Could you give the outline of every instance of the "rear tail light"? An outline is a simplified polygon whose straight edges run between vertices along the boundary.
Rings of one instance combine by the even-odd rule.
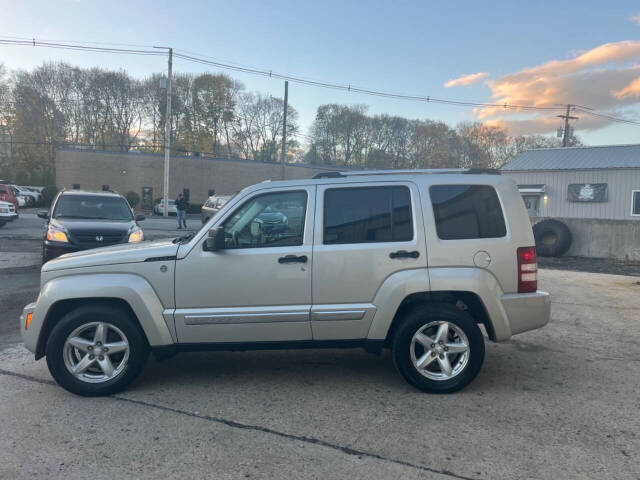
[[[535,292],[537,289],[537,261],[535,247],[521,247],[517,249],[518,277],[518,293],[526,293]]]

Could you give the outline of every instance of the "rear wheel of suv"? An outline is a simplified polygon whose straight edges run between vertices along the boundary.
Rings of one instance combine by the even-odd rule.
[[[406,313],[394,335],[392,345],[394,361],[399,371],[409,383],[421,390],[430,393],[452,393],[465,387],[476,377],[483,363],[485,348],[482,332],[469,314],[450,304],[425,304],[416,307]]]
[[[73,393],[84,396],[94,396],[109,395],[122,390],[137,377],[147,361],[149,349],[146,341],[129,312],[123,309],[103,304],[82,306],[66,314],[55,326],[48,339],[46,346],[46,358],[49,371],[59,385]]]

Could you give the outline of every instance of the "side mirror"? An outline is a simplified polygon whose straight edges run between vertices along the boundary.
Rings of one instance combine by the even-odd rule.
[[[49,212],[46,210],[39,210],[37,213],[38,218],[47,219],[49,218]]]
[[[136,222],[145,220],[145,215],[140,214],[136,214],[138,215],[135,215],[135,220]]]
[[[224,227],[215,227],[210,230],[203,246],[203,251],[216,251],[225,249],[225,236]]]

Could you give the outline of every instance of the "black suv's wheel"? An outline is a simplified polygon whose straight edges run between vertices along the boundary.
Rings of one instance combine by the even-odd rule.
[[[430,393],[450,393],[460,390],[471,382],[477,375],[483,363],[485,350],[482,332],[469,314],[449,304],[422,304],[406,313],[394,335],[392,345],[394,361],[399,371],[409,383],[421,390]]]
[[[72,393],[84,396],[97,396],[113,394],[125,388],[140,373],[146,362],[149,352],[148,344],[129,313],[125,310],[105,304],[84,305],[66,314],[53,329],[46,343],[46,358],[49,371],[58,384]]]

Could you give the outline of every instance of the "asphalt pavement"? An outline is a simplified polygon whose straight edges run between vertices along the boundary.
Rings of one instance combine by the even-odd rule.
[[[74,396],[53,383],[43,359],[37,363],[19,342],[17,318],[22,305],[37,296],[38,266],[0,268],[0,478],[288,478],[516,479],[527,478],[578,479],[593,478],[640,479],[640,390],[640,286],[638,277],[553,270],[540,270],[540,287],[553,292],[552,320],[545,328],[517,336],[503,344],[488,343],[485,364],[477,379],[464,391],[451,395],[426,395],[408,386],[396,371],[388,351],[379,357],[357,350],[308,350],[182,354],[160,363],[151,358],[140,378],[125,392],[110,397],[89,399]],[[33,252],[39,245],[37,241],[10,239],[0,232],[0,251]]]

